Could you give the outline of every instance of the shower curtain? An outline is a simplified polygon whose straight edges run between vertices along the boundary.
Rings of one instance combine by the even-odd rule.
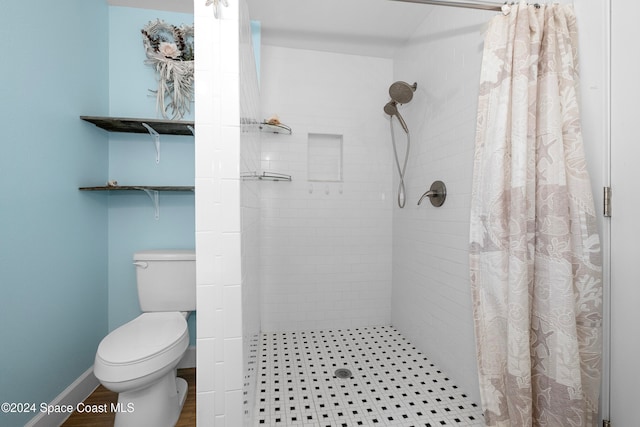
[[[593,202],[583,149],[579,115],[577,37],[575,17],[571,6],[555,5],[537,6],[521,3],[492,19],[485,39],[479,99],[471,213],[470,250],[471,282],[480,385],[485,421],[488,426],[593,426],[597,424],[601,363],[602,286],[600,247]]]

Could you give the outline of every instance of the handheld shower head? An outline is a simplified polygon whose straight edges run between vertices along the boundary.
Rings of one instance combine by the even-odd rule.
[[[398,189],[398,204],[400,208],[404,207],[406,202],[405,191],[404,177],[410,150],[410,135],[409,130],[404,120],[398,110],[398,104],[405,104],[410,102],[417,87],[417,83],[410,85],[402,81],[397,81],[390,86],[389,90],[389,94],[392,99],[384,107],[384,112],[390,116],[390,126],[392,143],[396,164],[400,177],[400,181]],[[393,116],[396,116],[406,134],[406,139],[407,143],[405,152],[404,165],[401,167],[396,146],[393,128]]]
[[[398,113],[397,107],[397,103],[394,101],[389,101],[384,107],[384,112],[389,115],[392,116]]]
[[[400,104],[405,104],[411,101],[414,93],[417,88],[417,82],[410,86],[408,83],[401,81],[397,81],[390,86],[389,90],[389,94],[391,98],[395,101]]]
[[[407,134],[409,133],[408,127],[407,127],[406,123],[400,114],[397,108],[397,101],[393,100],[387,103],[384,107],[384,112],[390,116],[394,116],[395,115],[398,119],[402,127]]]

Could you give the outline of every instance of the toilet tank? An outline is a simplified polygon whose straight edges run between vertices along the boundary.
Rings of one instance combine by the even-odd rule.
[[[140,307],[143,312],[182,311],[196,311],[196,297],[195,250],[148,250],[136,252],[133,257],[133,262],[136,268],[137,285]]]

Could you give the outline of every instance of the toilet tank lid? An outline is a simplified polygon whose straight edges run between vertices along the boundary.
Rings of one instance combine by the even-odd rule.
[[[195,250],[175,249],[158,249],[156,250],[147,250],[135,252],[133,256],[133,261],[146,261],[165,260],[170,261],[195,260]]]

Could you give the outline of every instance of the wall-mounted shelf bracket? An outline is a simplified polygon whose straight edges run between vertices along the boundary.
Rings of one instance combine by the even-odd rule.
[[[144,191],[151,200],[154,206],[155,218],[157,221],[159,218],[159,191],[140,187],[139,190]]]
[[[156,164],[160,164],[160,134],[156,131],[149,125],[146,123],[142,122],[141,124],[146,128],[154,140],[154,144],[156,151]]]

